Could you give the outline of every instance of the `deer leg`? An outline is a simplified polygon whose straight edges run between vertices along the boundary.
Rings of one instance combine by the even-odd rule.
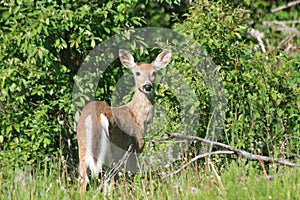
[[[80,190],[81,196],[86,190],[87,186],[89,182],[88,173],[88,167],[85,158],[87,151],[86,153],[86,148],[81,141],[79,137],[78,139],[79,155],[79,161],[80,159],[79,166],[79,181],[81,185]]]
[[[87,186],[89,183],[89,179],[87,174],[87,170],[88,168],[85,162],[86,161],[80,161],[79,168],[79,175],[80,183],[82,184],[80,189],[80,193],[83,194],[86,190]]]

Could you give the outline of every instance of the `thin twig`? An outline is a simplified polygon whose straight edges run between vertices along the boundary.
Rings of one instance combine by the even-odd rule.
[[[118,174],[119,170],[123,165],[123,164],[127,162],[128,159],[132,153],[132,145],[130,145],[128,149],[123,156],[109,171],[105,173],[105,175],[102,180],[100,184],[97,188],[94,194],[94,195],[98,195],[97,194],[106,183],[106,182],[111,180]]]
[[[259,160],[259,162],[263,170],[264,176],[265,176],[265,180],[268,181],[269,179],[269,175],[268,175],[263,161],[261,160]]]
[[[223,193],[227,192],[226,191],[226,190],[223,184],[220,176],[217,172],[217,171],[214,166],[211,160],[209,158],[209,163],[213,171],[214,172],[220,186]]]
[[[298,139],[300,142],[300,137],[294,136],[290,136],[286,138],[285,139],[282,143],[280,149],[280,153],[283,154],[293,156],[297,158],[300,158],[300,155],[293,153],[284,151],[284,147],[288,144],[288,140],[293,139]]]
[[[285,9],[296,5],[300,3],[300,0],[298,0],[290,2],[285,5],[280,6],[276,8],[271,9],[271,11],[272,13]]]

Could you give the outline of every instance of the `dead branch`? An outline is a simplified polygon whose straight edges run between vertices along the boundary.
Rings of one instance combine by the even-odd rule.
[[[299,38],[300,34],[300,31],[296,28],[288,26],[287,25],[287,24],[291,24],[300,23],[300,20],[296,20],[280,21],[274,20],[272,21],[263,21],[263,27],[266,26],[278,25],[279,27],[276,28],[277,30],[282,32],[285,33],[294,33],[296,37],[297,35]]]
[[[285,26],[287,24],[299,24],[300,22],[300,20],[286,20],[280,21],[276,20],[273,20],[269,21],[263,21],[262,23],[263,25],[267,25],[269,26],[274,24],[282,26]]]
[[[296,5],[300,3],[300,0],[298,0],[290,2],[285,5],[280,6],[276,8],[271,9],[271,11],[272,13],[285,9]]]
[[[174,134],[170,134],[170,136],[164,138],[165,140],[168,139],[176,138],[188,140],[193,141],[199,141],[204,143],[221,147],[231,151],[235,153],[236,154],[240,155],[243,157],[253,160],[261,160],[267,162],[273,162],[285,165],[292,167],[300,167],[300,164],[294,163],[286,159],[282,158],[277,158],[265,156],[258,155],[250,153],[244,150],[238,149],[229,145],[214,141],[212,141],[195,136],[185,135],[178,133],[172,133]],[[209,153],[205,154],[198,155],[204,157],[209,156]],[[228,151],[227,154],[229,153]]]
[[[194,162],[202,158],[212,156],[210,155],[221,154],[234,154],[234,151],[213,151],[215,152],[210,152],[202,154],[200,154],[191,159],[191,160],[183,165],[178,169],[174,171],[173,172],[162,176],[163,179],[165,179],[171,176],[173,176],[177,174],[183,170],[188,166]]]
[[[262,40],[264,38],[264,34],[260,32],[259,31],[252,28],[248,33],[253,37],[256,38],[260,46],[263,53],[267,52],[266,51],[265,45],[264,44]]]
[[[300,32],[297,28],[291,27],[278,27],[277,30],[285,33],[293,33],[297,36],[299,37],[300,36]]]
[[[259,160],[259,162],[263,170],[264,176],[265,176],[265,180],[268,181],[269,180],[269,176],[266,169],[263,161],[261,160]]]
[[[280,21],[274,20],[272,21],[263,21],[263,25],[262,27],[277,25],[276,30],[286,34],[286,33],[288,34],[279,44],[277,48],[283,48],[281,47],[286,46],[284,49],[285,52],[288,52],[293,46],[292,42],[291,41],[296,37],[300,37],[300,32],[297,28],[288,26],[288,24],[293,24],[300,23],[300,20],[294,20]]]
[[[209,163],[212,169],[212,170],[214,173],[218,181],[220,187],[223,193],[227,192],[226,191],[226,190],[223,184],[220,176],[217,172],[216,168],[214,167],[213,163],[209,158]]]

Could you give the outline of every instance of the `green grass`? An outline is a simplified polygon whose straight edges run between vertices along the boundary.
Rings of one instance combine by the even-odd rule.
[[[221,165],[220,169],[217,169],[217,174],[220,175],[221,184],[216,177],[216,173],[209,169],[206,164],[200,163],[191,165],[180,173],[166,179],[161,179],[160,172],[144,173],[137,173],[132,182],[126,181],[120,176],[118,186],[114,190],[105,196],[100,192],[96,192],[98,185],[98,180],[93,180],[89,189],[85,195],[86,199],[152,199],[246,199],[253,199],[257,200],[262,199],[300,199],[300,169],[276,165],[272,165],[268,166],[267,173],[274,177],[270,180],[266,180],[263,171],[258,162],[250,162],[237,164],[237,161],[231,161]],[[79,186],[75,172],[70,175],[64,163],[59,162],[49,161],[46,168],[38,166],[34,168],[19,169],[15,170],[5,167],[1,167],[0,199],[80,199]],[[167,174],[175,169],[163,169]]]

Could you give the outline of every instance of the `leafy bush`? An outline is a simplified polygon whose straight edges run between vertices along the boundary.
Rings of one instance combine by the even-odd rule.
[[[88,1],[40,1],[22,0],[24,1],[1,2],[0,9],[2,14],[0,20],[0,43],[1,79],[0,108],[0,118],[1,134],[0,138],[1,162],[16,165],[41,161],[48,155],[58,152],[58,148],[70,149],[75,154],[75,136],[72,131],[73,127],[71,94],[73,83],[73,78],[83,60],[97,44],[115,34],[132,27],[138,27],[144,24],[143,17],[133,15],[134,9],[139,1]]]
[[[293,40],[292,48],[289,42],[282,42],[284,38],[290,39],[288,34],[282,34],[274,25],[262,30],[270,43],[266,42],[267,52],[261,54],[258,42],[247,33],[252,28],[261,29],[262,20],[295,19],[299,13],[294,7],[274,14],[262,12],[275,6],[269,2],[261,0],[251,4],[247,1],[241,1],[238,7],[236,2],[196,0],[185,15],[181,16],[189,6],[187,2],[165,0],[153,2],[132,0],[128,1],[66,1],[41,1],[21,0],[8,2],[2,1],[0,5],[1,16],[0,21],[0,86],[0,155],[1,165],[11,164],[16,165],[32,164],[44,160],[46,156],[59,153],[64,149],[66,155],[76,154],[76,145],[72,112],[81,108],[90,99],[86,98],[73,108],[71,95],[76,73],[84,59],[94,47],[111,36],[135,27],[141,27],[146,24],[171,27],[197,41],[211,57],[217,66],[216,70],[221,74],[226,93],[227,107],[224,133],[220,135],[218,140],[262,154],[271,154],[279,156],[281,143],[289,136],[300,136],[299,63],[299,41]],[[191,71],[192,65],[178,55],[171,64],[184,76],[199,99],[194,105],[200,109],[198,133],[204,137],[211,117],[211,102],[208,88],[204,84],[203,78]],[[179,102],[174,96],[170,88],[161,86],[156,100],[167,107],[168,131],[177,131],[178,113],[180,113]],[[99,83],[96,95],[99,99],[111,101],[112,87],[123,74],[122,68],[112,68],[107,70],[104,81]],[[150,61],[151,53],[146,56],[145,61]],[[144,52],[139,52],[137,56],[138,60]],[[183,22],[172,26],[175,21]],[[134,44],[130,50],[136,50]],[[299,28],[299,24],[292,28]]]
[[[186,19],[183,24],[178,24],[175,26],[176,30],[188,35],[200,43],[212,58],[221,74],[226,92],[227,106],[226,119],[224,133],[219,136],[219,140],[245,149],[250,149],[256,153],[262,154],[279,156],[280,147],[285,137],[293,135],[299,136],[300,132],[299,121],[300,123],[299,102],[299,55],[290,56],[279,49],[272,49],[265,53],[261,53],[256,41],[247,34],[251,27],[247,24],[250,20],[249,11],[238,7],[234,7],[228,3],[221,1],[212,2],[204,0],[198,0],[190,9]],[[207,117],[200,120],[204,123],[210,121]],[[201,101],[208,101],[207,97]]]

